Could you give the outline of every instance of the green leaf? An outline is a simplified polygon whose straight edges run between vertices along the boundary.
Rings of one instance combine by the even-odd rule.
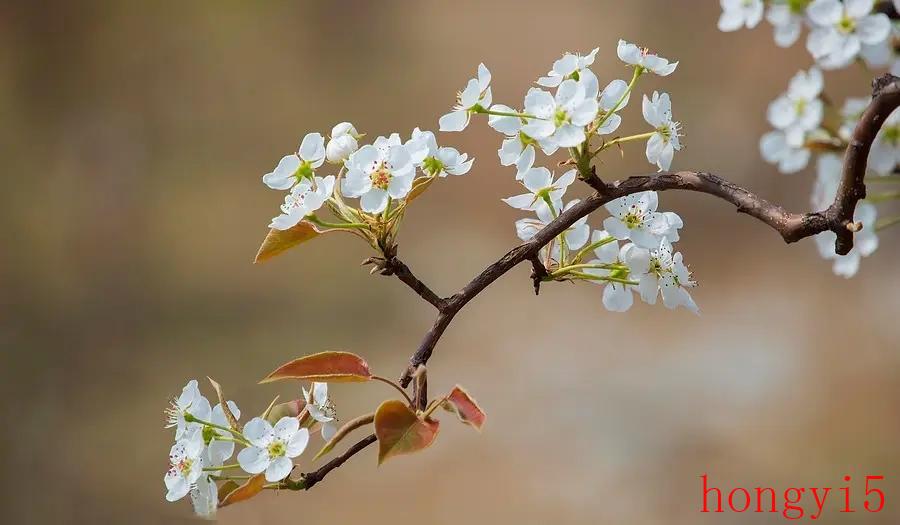
[[[241,431],[241,427],[231,410],[223,393],[221,386],[216,381],[209,377],[207,378],[216,392],[219,402],[223,409],[224,414],[231,428],[238,431]]]
[[[439,422],[428,418],[422,418],[418,415],[403,402],[398,400],[389,400],[382,403],[377,409],[374,417],[375,433],[379,443],[378,465],[391,457],[420,451],[430,446],[436,437],[439,429]]]
[[[248,479],[245,483],[229,493],[221,500],[219,506],[223,507],[249,499],[261,492],[266,481],[263,473],[259,473]]]
[[[345,437],[351,432],[356,429],[373,422],[374,420],[374,413],[370,413],[358,417],[348,422],[336,431],[335,435],[330,439],[316,455],[313,459],[313,462],[329,452]]]
[[[442,406],[449,411],[456,413],[459,418],[462,422],[471,426],[480,432],[485,420],[486,415],[471,395],[464,389],[460,386],[456,385],[446,399]]]
[[[325,382],[362,382],[369,381],[372,376],[366,361],[353,353],[336,351],[327,351],[299,358],[284,364],[259,382],[264,383],[286,379],[295,379]]]

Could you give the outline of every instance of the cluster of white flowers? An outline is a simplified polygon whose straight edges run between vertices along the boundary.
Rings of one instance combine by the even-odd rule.
[[[288,230],[304,220],[322,226],[322,222],[315,214],[325,205],[344,222],[326,226],[339,227],[365,222],[366,214],[372,215],[402,208],[413,187],[419,180],[465,174],[470,170],[474,160],[452,147],[439,147],[433,133],[416,128],[405,143],[397,133],[377,137],[372,144],[359,146],[359,140],[363,137],[350,122],[343,122],[334,126],[328,141],[319,133],[309,133],[302,140],[298,152],[283,157],[273,171],[263,176],[263,182],[272,189],[289,191],[281,208],[281,214],[272,219],[270,227],[279,230]],[[316,172],[327,162],[339,167],[337,175],[319,176]],[[361,199],[359,209],[346,204],[344,197]]]
[[[515,224],[518,237],[527,242],[561,213],[579,203],[576,198],[564,204],[564,196],[578,176],[578,169],[570,169],[557,177],[546,167],[535,166],[537,148],[549,157],[560,150],[572,154],[568,162],[589,161],[597,154],[612,146],[635,140],[646,140],[645,157],[661,171],[669,169],[676,151],[681,149],[681,125],[673,119],[669,94],[656,92],[643,96],[642,113],[651,130],[636,135],[607,139],[622,125],[620,111],[626,107],[638,79],[647,72],[664,77],[674,72],[678,64],[620,39],[617,48],[618,58],[634,70],[631,82],[614,78],[601,89],[598,77],[590,68],[597,57],[598,48],[584,55],[565,53],[525,96],[521,111],[507,105],[493,103],[490,88],[491,74],[484,64],[479,65],[477,78],[469,80],[452,111],[440,119],[441,131],[459,131],[465,128],[474,114],[487,114],[489,126],[505,136],[498,153],[502,165],[516,167],[516,179],[527,192],[502,200],[513,208],[533,212],[537,217],[519,219]],[[633,290],[646,302],[654,305],[660,293],[667,308],[683,306],[695,312],[699,311],[687,290],[695,285],[679,253],[673,253],[671,243],[678,240],[682,221],[678,214],[657,212],[658,198],[656,192],[641,192],[612,201],[605,206],[611,216],[604,221],[604,229],[592,232],[584,216],[542,249],[541,255],[550,277],[555,280],[583,280],[604,285],[603,304],[611,311],[627,311],[633,303]],[[592,149],[592,139],[600,140],[600,145]]]
[[[761,156],[783,173],[796,173],[807,167],[814,153],[823,152],[818,162],[818,177],[812,200],[815,209],[824,209],[833,202],[841,172],[840,159],[833,153],[844,150],[870,99],[848,97],[841,108],[831,105],[823,95],[824,83],[822,71],[841,68],[860,61],[873,68],[887,68],[895,75],[900,74],[900,26],[885,15],[874,11],[875,1],[868,0],[720,0],[722,11],[718,26],[721,31],[733,31],[743,27],[754,28],[764,16],[775,28],[775,42],[784,48],[791,45],[799,38],[804,24],[810,28],[806,46],[817,64],[807,71],[800,71],[791,80],[787,91],[769,105],[766,118],[775,129],[763,135],[760,141]],[[846,256],[836,255],[834,247],[834,233],[821,233],[816,239],[820,252],[825,259],[835,259],[834,272],[847,278],[857,272],[860,257],[868,255],[878,246],[874,227],[875,209],[868,201],[858,205],[856,222],[863,224],[863,231],[856,234],[856,248]],[[868,160],[868,177],[892,176],[900,160],[900,109],[887,119],[872,146]],[[894,8],[900,8],[900,0],[894,0]]]
[[[242,429],[233,426],[229,417],[239,420],[241,413],[234,401],[227,401],[228,411],[220,404],[211,408],[209,400],[200,393],[197,380],[190,380],[166,411],[168,427],[175,427],[175,441],[169,453],[169,468],[164,477],[167,501],[177,501],[189,494],[196,514],[206,517],[213,516],[219,504],[217,480],[242,480],[247,476],[234,476],[230,473],[238,469],[250,474],[265,473],[265,479],[271,483],[281,481],[289,475],[294,466],[292,459],[303,453],[309,441],[309,427],[320,425],[324,441],[334,436],[336,415],[333,404],[329,401],[326,383],[313,383],[309,392],[304,387],[305,409],[296,417],[282,417],[273,424],[264,417],[256,417],[247,422]],[[246,446],[237,454],[237,464],[225,464],[234,454],[235,442]]]
[[[804,25],[810,28],[806,43],[807,50],[823,69],[835,69],[845,67],[859,56],[873,67],[890,66],[892,70],[900,70],[894,45],[895,30],[886,14],[873,12],[875,0],[769,0],[720,0],[722,11],[718,24],[720,31],[735,31],[743,27],[752,28],[759,24],[764,15],[774,28],[774,38],[778,46],[789,47],[799,39]]]

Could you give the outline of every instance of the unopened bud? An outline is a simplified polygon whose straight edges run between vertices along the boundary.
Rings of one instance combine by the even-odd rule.
[[[331,163],[337,164],[341,163],[349,157],[354,152],[358,149],[358,144],[356,139],[350,133],[332,137],[326,145],[326,159]]]

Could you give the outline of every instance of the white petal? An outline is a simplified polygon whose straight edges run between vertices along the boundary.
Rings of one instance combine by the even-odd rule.
[[[309,432],[305,427],[294,434],[287,444],[286,453],[287,457],[292,458],[300,455],[305,449],[309,440]]]
[[[265,470],[265,477],[267,482],[277,482],[287,477],[290,473],[293,467],[292,461],[287,456],[280,456],[272,461]]]
[[[240,467],[245,471],[251,474],[257,474],[264,471],[268,467],[270,462],[267,450],[262,448],[248,447],[240,451],[237,457]]]
[[[255,417],[246,424],[243,431],[245,438],[252,444],[260,448],[265,448],[272,440],[274,436],[274,432],[270,423],[259,417]]]

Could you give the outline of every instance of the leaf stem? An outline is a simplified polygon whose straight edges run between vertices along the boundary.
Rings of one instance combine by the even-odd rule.
[[[370,378],[388,384],[395,388],[399,392],[400,392],[410,405],[411,406],[413,405],[413,401],[406,392],[400,385],[389,379],[385,378],[381,376],[374,375]]]

